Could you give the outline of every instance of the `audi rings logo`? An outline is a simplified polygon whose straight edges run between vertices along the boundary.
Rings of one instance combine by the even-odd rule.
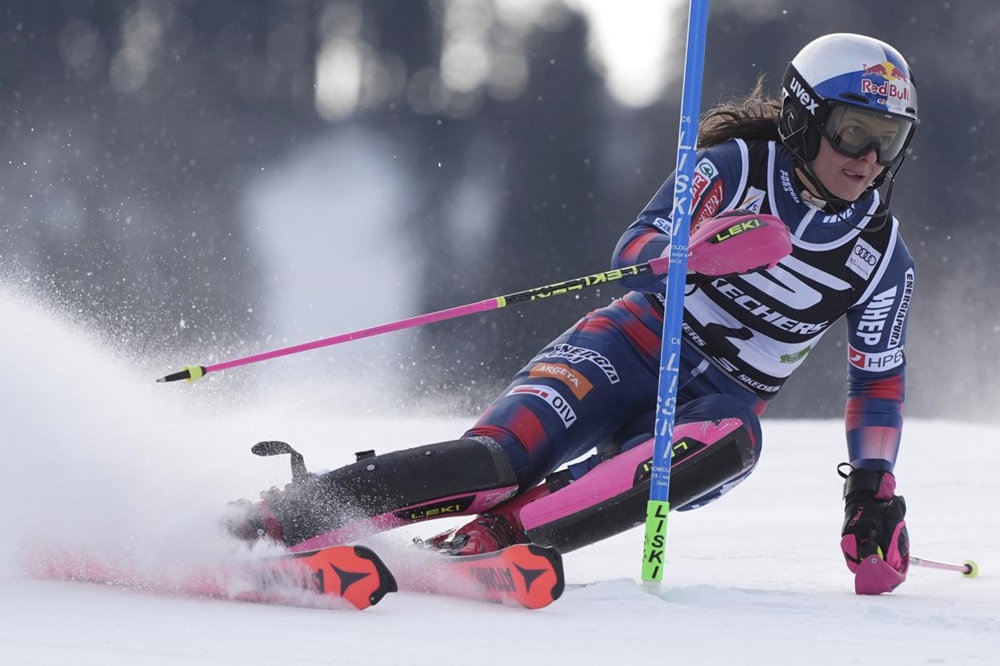
[[[874,267],[878,260],[874,252],[860,245],[856,245],[853,250],[854,255],[870,266]]]
[[[847,267],[857,274],[866,279],[869,279],[875,266],[876,266],[881,258],[882,254],[871,245],[864,240],[858,239],[851,252],[846,263]]]

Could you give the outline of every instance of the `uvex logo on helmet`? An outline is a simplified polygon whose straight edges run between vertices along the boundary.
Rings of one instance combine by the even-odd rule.
[[[798,99],[801,104],[814,116],[818,108],[818,103],[812,96],[806,88],[797,77],[793,76],[789,84],[789,89]]]

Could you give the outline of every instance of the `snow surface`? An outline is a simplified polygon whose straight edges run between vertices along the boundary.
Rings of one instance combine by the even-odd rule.
[[[349,463],[355,450],[385,450],[454,438],[474,420],[367,413],[363,403],[333,402],[305,376],[302,390],[260,388],[228,397],[215,376],[194,384],[156,384],[150,380],[177,369],[177,359],[153,362],[108,352],[96,339],[23,297],[1,290],[0,364],[7,375],[0,392],[4,522],[0,551],[0,665],[352,664],[620,664],[995,664],[1000,656],[1000,526],[994,506],[1000,428],[909,419],[897,472],[900,492],[907,498],[914,555],[948,561],[977,560],[982,572],[978,579],[918,567],[892,596],[857,597],[838,549],[842,504],[835,466],[844,456],[842,424],[829,421],[765,421],[763,462],[746,483],[712,506],[671,517],[665,582],[657,596],[640,590],[641,529],[564,556],[570,590],[554,605],[537,612],[402,591],[365,612],[257,605],[230,601],[172,598],[90,584],[32,579],[23,564],[42,543],[112,557],[126,565],[178,575],[226,556],[235,546],[214,527],[227,501],[288,481],[287,459],[255,459],[247,450],[258,439],[285,439],[300,449],[313,469]],[[390,557],[406,558],[412,536],[429,535],[455,522],[438,521],[365,541]],[[267,364],[261,375],[282,373],[279,361]]]

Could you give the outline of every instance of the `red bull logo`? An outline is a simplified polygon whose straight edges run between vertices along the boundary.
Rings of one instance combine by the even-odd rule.
[[[882,78],[888,81],[900,81],[904,83],[908,83],[909,79],[906,72],[896,65],[889,61],[884,61],[865,68],[862,72],[862,78],[871,78],[875,77]]]
[[[888,61],[884,61],[867,67],[861,71],[861,85],[863,93],[882,97],[888,100],[906,102],[910,102],[910,91],[909,78],[903,69]]]
[[[892,65],[886,77],[891,80],[896,80],[900,81],[904,83],[908,83],[909,79],[906,72],[898,67],[894,65]]]

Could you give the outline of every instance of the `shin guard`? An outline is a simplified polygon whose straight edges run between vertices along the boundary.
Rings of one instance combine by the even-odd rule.
[[[519,515],[529,541],[554,546],[562,552],[568,552],[625,531],[643,522],[649,496],[653,443],[651,439],[597,466],[578,480],[525,506]],[[669,500],[672,509],[692,508],[698,501],[726,490],[725,486],[740,479],[751,471],[756,463],[758,451],[751,434],[740,419],[729,418],[718,421],[679,424],[674,433]]]
[[[431,518],[481,513],[514,494],[519,486],[514,471],[501,447],[489,438],[466,438],[380,455],[371,455],[334,471],[311,476],[266,494],[257,508],[259,521],[267,525],[266,534],[289,546],[293,551],[308,550],[345,543],[365,535]]]

